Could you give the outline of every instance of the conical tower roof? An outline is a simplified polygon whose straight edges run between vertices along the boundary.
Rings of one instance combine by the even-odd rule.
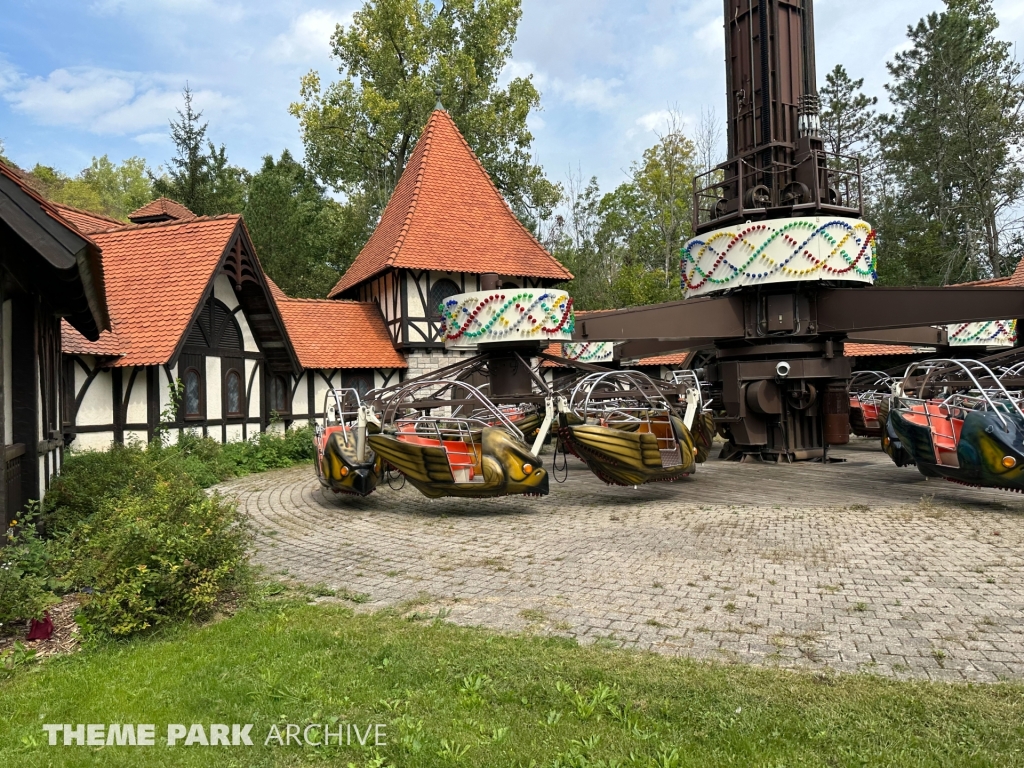
[[[572,274],[544,249],[516,217],[446,111],[438,109],[433,112],[371,238],[329,295],[332,299],[389,268],[429,269],[439,271],[480,273],[493,272],[504,275],[525,276],[561,281],[572,279]]]

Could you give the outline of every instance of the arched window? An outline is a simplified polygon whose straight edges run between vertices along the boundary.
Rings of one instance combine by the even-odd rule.
[[[434,318],[441,317],[441,304],[447,299],[452,296],[462,292],[458,285],[452,281],[447,279],[441,279],[431,286],[429,297],[428,316]]]
[[[202,414],[201,410],[202,400],[202,378],[197,368],[188,368],[185,373],[184,380],[184,409],[186,418],[200,418]]]
[[[343,387],[347,389],[355,389],[359,394],[362,397],[373,388],[373,376],[372,372],[348,372],[343,373],[342,380]]]
[[[226,405],[226,411],[228,416],[243,416],[242,378],[238,371],[232,369],[228,371],[225,381]]]
[[[276,375],[271,378],[270,385],[270,409],[278,413],[290,413],[290,408],[288,405],[288,383],[284,376]]]

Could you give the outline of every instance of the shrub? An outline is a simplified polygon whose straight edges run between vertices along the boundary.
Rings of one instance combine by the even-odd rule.
[[[57,534],[92,516],[102,501],[110,495],[118,495],[130,487],[140,493],[147,493],[156,481],[158,474],[152,456],[137,444],[112,446],[108,451],[93,451],[69,454],[62,467],[61,474],[54,482],[44,500],[42,521],[48,535]]]
[[[36,527],[37,505],[30,505],[20,519],[13,520],[5,534],[8,543],[0,549],[0,628],[6,627],[13,622],[41,618],[48,607],[60,601],[51,591],[56,585],[51,573],[47,545],[40,537]]]
[[[186,477],[174,477],[156,482],[146,495],[127,487],[118,495],[105,497],[92,517],[78,524],[62,541],[56,543],[55,565],[69,583],[87,592],[79,620],[86,633],[125,636],[172,621],[205,616],[226,592],[243,584],[247,578],[246,555],[250,532],[235,507],[218,496],[208,496]]]

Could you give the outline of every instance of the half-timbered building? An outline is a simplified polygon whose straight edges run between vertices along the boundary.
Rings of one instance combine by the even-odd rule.
[[[460,352],[445,351],[441,330],[440,304],[451,295],[483,289],[480,278],[486,274],[502,288],[545,287],[573,278],[570,272],[547,252],[517,218],[445,110],[433,111],[372,237],[330,293],[330,298],[374,302],[379,306],[393,343],[407,358],[410,376],[420,375],[453,362]]]
[[[246,439],[268,428],[275,410],[274,394],[289,386],[300,368],[241,216],[196,217],[177,203],[161,199],[130,215],[131,224],[114,226],[98,216],[83,224],[103,253],[111,328],[92,341],[67,322],[63,327],[64,375],[67,403],[64,428],[75,448],[104,448],[114,442],[151,440],[159,430],[174,438],[185,429],[225,442]]]
[[[300,371],[289,380],[279,379],[271,386],[271,403],[282,424],[302,423],[324,417],[325,397],[330,389],[355,389],[362,395],[373,389],[397,383],[408,365],[404,357],[395,347],[386,327],[380,308],[376,303],[338,300],[293,299],[288,297],[268,278],[271,290],[300,365]]]
[[[61,319],[83,339],[96,341],[110,325],[105,298],[102,256],[98,244],[78,229],[71,218],[78,213],[72,209],[59,209],[34,192],[17,170],[0,162],[0,383],[0,433],[3,437],[3,475],[0,479],[0,516],[2,531],[29,499],[41,499],[61,464],[64,449],[63,418],[68,405],[61,387]]]

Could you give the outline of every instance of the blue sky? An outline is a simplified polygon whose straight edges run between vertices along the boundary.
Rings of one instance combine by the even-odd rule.
[[[302,154],[297,125],[286,109],[297,98],[299,77],[312,68],[331,79],[337,71],[329,56],[329,37],[336,23],[348,21],[361,0],[76,0],[4,0],[0,24],[0,136],[11,159],[28,167],[39,161],[73,173],[104,153],[116,160],[139,154],[155,166],[172,154],[166,128],[188,80],[210,124],[210,138],[227,146],[231,161],[255,169],[263,155],[287,149]],[[624,180],[629,164],[654,142],[669,108],[694,121],[705,107],[724,113],[722,0],[523,0],[523,18],[508,75],[532,73],[542,93],[543,109],[531,119],[536,155],[553,180],[564,180],[570,169],[596,176],[605,190]],[[840,62],[856,77],[864,77],[866,91],[884,97],[885,63],[906,41],[906,27],[942,5],[939,0],[816,0],[818,77]],[[1024,39],[1024,0],[997,0],[1002,37],[1017,44]]]

